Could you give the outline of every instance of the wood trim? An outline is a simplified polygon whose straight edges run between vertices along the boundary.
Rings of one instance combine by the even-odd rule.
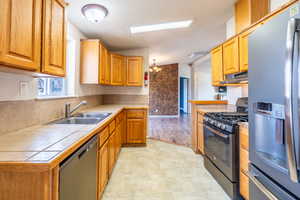
[[[189,100],[188,102],[193,104],[202,105],[227,105],[228,103],[228,101],[226,100]]]

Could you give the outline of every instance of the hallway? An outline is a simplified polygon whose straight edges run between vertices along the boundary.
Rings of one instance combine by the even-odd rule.
[[[168,117],[150,116],[150,125],[149,138],[163,141],[184,146],[191,147],[191,131],[192,123],[191,114],[181,114],[179,118],[173,117]]]
[[[153,140],[147,140],[147,147],[135,148],[123,148],[121,152],[120,157],[114,170],[110,181],[103,195],[103,200],[229,200],[226,194],[204,167],[202,156],[194,154],[190,148],[165,143]]]

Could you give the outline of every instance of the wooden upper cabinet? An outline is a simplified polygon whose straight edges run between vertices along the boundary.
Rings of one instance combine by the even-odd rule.
[[[235,5],[235,13],[236,29],[236,33],[239,33],[248,27],[252,24],[258,21],[269,13],[270,9],[270,1],[268,0],[239,0]]]
[[[221,83],[220,82],[224,80],[223,69],[223,51],[222,46],[219,46],[211,51],[211,57],[212,75],[212,84],[215,86],[217,86]]]
[[[41,63],[41,48],[42,26],[42,0],[1,0],[0,7],[1,10],[0,15],[0,63],[17,68],[22,69],[33,71],[40,71]]]
[[[124,80],[125,74],[124,76],[125,70],[125,57],[117,54],[112,53],[111,56],[111,85],[121,86],[124,85]]]
[[[83,84],[99,84],[100,82],[99,78],[100,76],[99,68],[100,64],[100,60],[99,58],[101,49],[100,48],[100,41],[98,40],[82,40],[81,43],[81,57],[80,82]]]
[[[254,31],[256,27],[253,28],[248,30],[239,35],[239,53],[240,71],[243,72],[248,71],[248,38],[250,34]]]
[[[62,0],[44,0],[43,11],[43,31],[44,29],[43,36],[43,53],[42,72],[45,73],[58,76],[65,76],[66,66],[66,11],[65,6],[66,8],[66,3]]]
[[[126,84],[128,86],[143,86],[143,57],[127,57],[126,71],[127,75]]]
[[[234,38],[229,40],[223,44],[223,65],[224,73],[225,75],[230,74],[238,73],[240,72],[239,61],[239,42],[238,37],[236,37]]]
[[[106,48],[105,52],[106,56],[106,60],[105,75],[105,83],[106,85],[110,85],[111,83],[111,54]]]
[[[99,83],[101,84],[105,84],[106,80],[105,72],[107,64],[107,52],[106,52],[107,50],[104,45],[100,43],[100,57],[99,55],[100,59],[99,74]]]

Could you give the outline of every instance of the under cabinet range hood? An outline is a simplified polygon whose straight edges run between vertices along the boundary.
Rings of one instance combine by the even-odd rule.
[[[222,81],[221,84],[237,84],[248,83],[248,72],[240,72],[242,73],[230,74],[225,76],[225,81]]]

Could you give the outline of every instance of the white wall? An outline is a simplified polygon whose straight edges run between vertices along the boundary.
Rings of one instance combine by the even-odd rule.
[[[201,62],[195,62],[193,65],[193,88],[192,86],[193,94],[193,99],[206,100],[213,100],[215,95],[215,90],[213,86],[212,87],[211,71],[211,67],[210,56],[209,56],[204,60],[199,61]]]
[[[149,95],[149,86],[145,87],[146,86],[140,87],[127,87],[119,86],[121,87],[115,86],[103,86],[102,90],[103,94],[117,94],[144,95]],[[114,52],[126,56],[143,56],[144,60],[144,71],[149,71],[149,49],[147,48],[141,48],[139,49],[135,49],[120,51]]]
[[[82,39],[86,39],[86,38],[80,31],[77,27],[70,23],[68,25],[68,40],[73,40],[75,44],[75,61],[74,66],[67,66],[70,67],[74,67],[75,69],[75,77],[74,81],[76,81],[72,84],[75,84],[75,96],[84,96],[102,94],[103,92],[103,86],[97,85],[84,85],[80,84],[80,40]]]
[[[291,0],[271,0],[270,4],[272,5],[270,5],[271,11],[272,11],[278,8],[284,4],[290,1]]]

